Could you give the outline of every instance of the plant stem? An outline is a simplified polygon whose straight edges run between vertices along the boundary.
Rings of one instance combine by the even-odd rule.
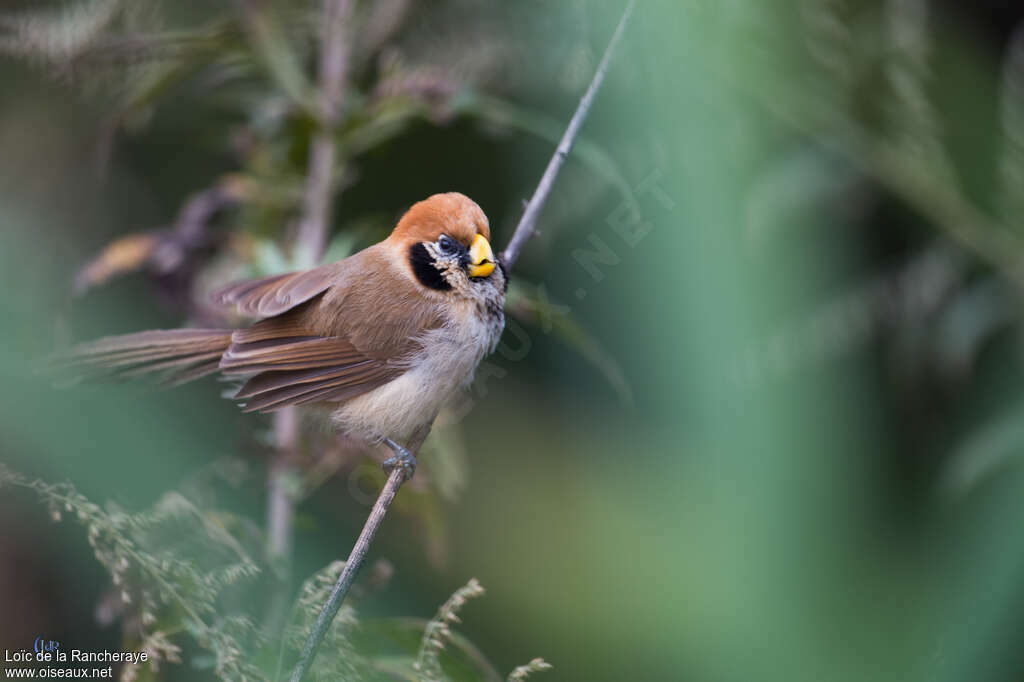
[[[537,221],[562,167],[572,148],[606,75],[616,48],[629,22],[636,0],[629,0],[599,65],[586,92],[581,99],[573,116],[533,195],[527,205],[509,243],[501,255],[502,262],[509,271],[514,265],[527,241],[535,234]]]
[[[327,228],[331,219],[332,189],[337,155],[334,133],[339,119],[348,62],[348,43],[346,30],[352,14],[352,0],[323,0],[324,35],[319,67],[320,73],[318,104],[319,127],[311,142],[305,199],[305,215],[298,228],[297,245],[305,266],[317,265],[326,247]]]
[[[331,220],[332,192],[337,153],[334,137],[334,129],[339,119],[348,59],[347,25],[351,17],[352,0],[323,0],[323,43],[319,68],[318,101],[319,128],[313,139],[309,157],[304,210],[296,235],[295,258],[309,268],[319,263],[326,247],[328,230]],[[286,407],[275,413],[274,424],[278,454],[269,471],[267,555],[271,563],[280,569],[280,584],[272,601],[267,623],[270,632],[277,632],[286,611],[290,570],[294,508],[294,485],[300,433],[300,419],[296,407]]]
[[[399,466],[392,471],[373,508],[348,558],[336,584],[329,598],[318,617],[316,622],[300,653],[300,657],[291,677],[291,682],[300,682],[311,664],[349,589],[389,508],[404,481],[405,473]]]
[[[536,222],[564,162],[568,155],[606,75],[611,59],[632,14],[635,0],[629,0],[588,89],[582,98],[519,223],[502,257],[508,270],[515,263],[523,246],[535,232]],[[364,560],[371,544],[394,498],[405,479],[401,468],[395,468],[391,473],[374,506],[347,560],[344,568],[304,645],[290,681],[301,682],[309,668],[350,587]],[[417,442],[410,445],[409,450],[417,455],[426,433]]]
[[[289,583],[291,572],[292,537],[294,511],[294,480],[299,441],[299,414],[294,408],[287,408],[274,413],[274,425],[276,452],[268,472],[267,534],[266,556],[277,580],[272,593],[264,624],[265,631],[272,636],[276,636],[283,626],[290,600]]]
[[[271,492],[271,497],[268,509],[268,553],[271,559],[287,559],[291,552],[291,532],[293,512],[287,476],[294,466],[294,461],[299,439],[299,423],[297,411],[293,410],[280,410],[274,414],[274,425],[276,441],[277,457],[269,472]]]

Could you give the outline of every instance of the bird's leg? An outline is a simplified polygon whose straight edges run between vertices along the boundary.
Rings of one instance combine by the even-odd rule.
[[[405,481],[408,481],[414,475],[417,464],[416,456],[408,449],[399,444],[393,440],[385,437],[382,442],[394,452],[393,456],[383,462],[382,466],[389,475],[395,468],[399,467],[403,468]]]
[[[405,473],[405,481],[411,479],[415,472],[417,464],[416,455],[431,430],[432,423],[417,429],[409,440],[406,448],[386,436],[381,441],[394,452],[394,456],[386,460],[382,466],[389,475],[397,467],[401,466]]]

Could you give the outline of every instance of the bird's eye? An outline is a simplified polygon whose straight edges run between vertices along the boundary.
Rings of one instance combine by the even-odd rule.
[[[456,245],[453,239],[452,239],[446,235],[442,235],[437,242],[440,249],[443,253],[450,254],[454,253],[456,250]]]

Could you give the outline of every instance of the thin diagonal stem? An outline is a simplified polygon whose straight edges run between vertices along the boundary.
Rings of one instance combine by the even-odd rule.
[[[530,238],[535,234],[537,221],[563,165],[571,150],[604,80],[616,48],[629,22],[636,0],[630,0],[625,9],[592,80],[587,90],[581,99],[573,116],[533,195],[528,203],[508,245],[502,253],[501,258],[506,268],[510,270],[518,259],[522,249]]]
[[[369,547],[398,491],[405,479],[405,474],[401,467],[396,467],[392,471],[373,508],[356,542],[334,587],[301,651],[299,660],[290,678],[291,682],[300,682],[311,664],[321,643],[341,606],[346,595],[367,554]]]

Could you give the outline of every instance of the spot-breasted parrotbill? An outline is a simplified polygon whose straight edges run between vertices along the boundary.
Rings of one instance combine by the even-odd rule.
[[[247,328],[157,330],[105,338],[75,347],[69,356],[73,365],[127,375],[155,372],[179,383],[217,372],[245,381],[234,397],[249,411],[267,412],[293,405],[322,404],[329,406],[333,424],[341,431],[370,442],[390,441],[418,447],[441,408],[469,383],[480,360],[494,350],[503,328],[507,273],[491,250],[488,219],[477,203],[459,193],[437,194],[410,207],[388,238],[340,261],[307,270],[233,284],[214,294],[217,300],[259,320]]]

